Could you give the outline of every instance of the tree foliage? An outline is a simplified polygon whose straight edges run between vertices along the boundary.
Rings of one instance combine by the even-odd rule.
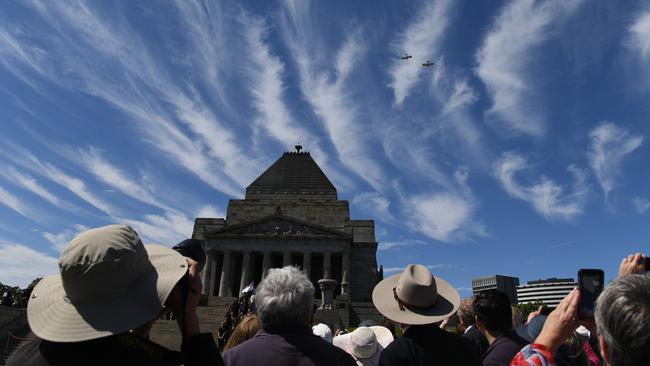
[[[30,295],[34,287],[41,279],[40,277],[35,279],[24,289],[22,289],[17,286],[11,286],[0,283],[0,305],[22,308],[26,307]]]

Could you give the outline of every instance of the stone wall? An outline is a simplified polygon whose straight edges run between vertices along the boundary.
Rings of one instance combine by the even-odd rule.
[[[377,243],[354,243],[351,247],[350,265],[351,269],[351,275],[349,280],[350,284],[350,288],[351,300],[357,302],[365,302],[372,301],[372,292],[377,281],[377,268],[376,257]]]
[[[279,213],[307,222],[324,226],[342,231],[349,220],[349,208],[348,201],[329,201],[285,200],[230,200],[228,207],[226,220],[229,225],[234,225]]]

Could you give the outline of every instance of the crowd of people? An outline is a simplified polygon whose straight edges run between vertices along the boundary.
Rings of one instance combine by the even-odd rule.
[[[200,332],[197,312],[202,290],[199,275],[205,262],[205,255],[194,240],[173,248],[156,245],[144,245],[133,228],[122,225],[112,225],[85,231],[71,241],[59,258],[60,273],[43,278],[34,288],[29,297],[27,312],[32,333],[7,361],[7,365],[230,365],[305,365],[485,365],[544,366],[555,365],[598,366],[633,366],[650,365],[650,278],[645,271],[646,256],[640,254],[630,255],[621,262],[619,276],[607,286],[597,300],[594,318],[578,318],[579,292],[576,288],[553,310],[541,308],[531,313],[526,320],[514,310],[505,294],[495,290],[482,291],[473,297],[462,300],[454,287],[422,265],[410,264],[400,273],[384,279],[375,286],[372,299],[377,310],[395,326],[381,326],[366,320],[350,331],[339,329],[334,334],[326,324],[314,324],[314,287],[308,277],[298,268],[290,266],[268,270],[258,287],[231,306],[215,342],[212,334]],[[168,350],[147,338],[154,321],[172,313],[182,335],[180,351]],[[458,317],[456,333],[444,330],[449,317]]]

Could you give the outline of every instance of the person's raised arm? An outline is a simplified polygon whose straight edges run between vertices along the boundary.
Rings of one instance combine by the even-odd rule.
[[[645,271],[645,264],[648,259],[646,256],[640,253],[631,254],[623,258],[620,265],[619,270],[619,277],[631,274],[643,274]]]

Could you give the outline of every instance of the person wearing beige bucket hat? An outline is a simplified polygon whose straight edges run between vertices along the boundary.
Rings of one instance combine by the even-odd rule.
[[[24,342],[6,365],[22,365],[87,364],[98,365],[121,364],[158,365],[184,364],[188,365],[223,364],[211,334],[200,333],[196,313],[201,287],[198,262],[183,256],[173,249],[155,244],[144,245],[136,232],[127,225],[110,225],[85,231],[73,239],[61,254],[59,261],[60,273],[43,278],[33,289],[27,307],[28,323],[35,337]],[[147,340],[148,331],[155,320],[163,313],[170,310],[182,321],[178,323],[184,336],[180,354]],[[185,288],[181,284],[189,284],[188,295],[179,293]],[[187,299],[184,304],[178,299]]]
[[[394,339],[392,333],[387,328],[380,326],[369,326],[371,327],[360,326],[352,332],[334,337],[333,344],[347,352],[354,358],[358,366],[377,366],[381,353]]]
[[[440,329],[435,323],[443,320],[455,313],[460,302],[460,297],[456,289],[440,277],[434,276],[426,266],[410,263],[402,272],[384,279],[375,286],[372,296],[373,302],[378,311],[387,318],[400,324],[404,333],[384,349],[380,356],[379,365],[428,365],[432,364],[449,365],[481,365],[480,355],[470,342],[456,335]]]

